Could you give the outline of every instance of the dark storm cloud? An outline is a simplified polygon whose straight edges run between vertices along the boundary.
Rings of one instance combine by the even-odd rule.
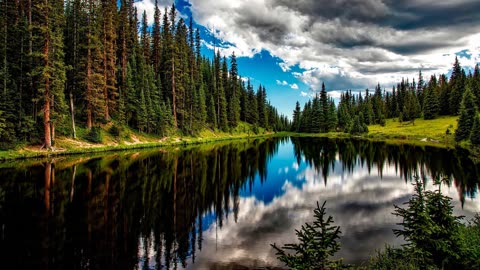
[[[202,24],[213,26],[220,31],[220,37],[230,42],[239,55],[251,57],[264,49],[284,61],[279,63],[285,72],[296,71],[292,74],[309,88],[300,89],[301,96],[309,96],[308,89],[319,90],[323,81],[331,90],[359,89],[372,88],[379,82],[383,85],[393,85],[401,78],[412,76],[420,69],[436,74],[448,72],[451,65],[446,56],[466,49],[472,54],[470,63],[460,56],[462,66],[473,66],[480,56],[478,41],[480,37],[480,0],[298,0],[241,0],[237,1],[225,0],[217,0],[215,9],[204,0],[191,0],[193,14]]]
[[[392,12],[391,16],[384,18],[384,23],[397,29],[408,30],[422,28],[432,28],[449,27],[454,25],[458,28],[474,25],[478,25],[480,18],[480,1],[473,0],[466,0],[454,1],[450,0],[442,1],[412,1],[414,0],[402,1],[388,0],[387,4]]]
[[[288,32],[288,28],[285,22],[281,22],[281,18],[271,17],[267,17],[255,10],[247,8],[243,8],[238,13],[242,15],[236,17],[235,21],[238,26],[253,30],[262,40],[276,43],[281,42],[283,38]]]
[[[415,0],[400,1],[396,0],[340,0],[336,1],[326,0],[300,0],[296,1],[286,0],[270,0],[271,6],[282,6],[311,17],[312,21],[323,19],[329,20],[336,19],[340,19],[344,21],[355,21],[366,23],[378,24],[392,27],[401,30],[408,30],[421,28],[444,27],[452,25],[460,26],[477,24],[480,19],[480,1],[473,0],[461,0],[457,1],[447,0],[443,1]]]
[[[340,0],[336,1],[326,0],[300,0],[296,1],[286,0],[271,0],[271,4],[285,7],[300,13],[307,15],[312,18],[313,22],[315,18],[334,19],[340,18],[347,21],[352,20],[367,22],[373,22],[388,15],[388,7],[380,0]]]
[[[400,44],[378,44],[378,47],[380,47],[395,53],[402,55],[412,55],[429,52],[429,51],[437,49],[452,47],[456,45],[460,45],[458,40],[449,40],[446,39],[442,40],[429,40],[421,41],[423,40],[414,41],[403,44],[399,43]]]
[[[480,12],[480,1],[470,1],[466,0],[454,1],[427,1],[359,0],[342,0],[338,1],[322,0],[301,0],[297,1],[283,0],[271,0],[270,5],[275,6],[282,6],[309,17],[311,28],[315,23],[324,24],[334,22],[335,27],[312,32],[312,38],[322,43],[329,44],[338,48],[351,48],[360,46],[369,47],[380,47],[401,55],[411,55],[430,51],[440,48],[450,47],[457,44],[450,42],[466,34],[470,34],[479,32]],[[389,36],[390,40],[385,40],[382,34],[371,30],[378,27],[391,29],[393,31],[415,31],[440,29],[451,34],[450,38],[434,39],[419,43],[407,43],[400,40],[398,44],[390,44],[402,36]],[[410,37],[411,40],[415,39],[420,40],[426,37],[419,35]],[[410,33],[414,36],[418,33]],[[308,31],[312,30],[307,27]]]
[[[360,63],[356,65],[356,70],[360,73],[368,75],[378,74],[393,73],[410,74],[414,74],[419,71],[420,65],[413,67],[403,66],[400,64],[389,63],[373,65],[369,64]],[[437,69],[437,67],[428,67],[422,66],[422,71],[432,71]]]

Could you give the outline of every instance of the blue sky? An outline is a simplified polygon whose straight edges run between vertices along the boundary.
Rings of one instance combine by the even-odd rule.
[[[196,26],[200,28],[204,42],[203,54],[212,57],[214,44],[227,57],[234,51],[237,56],[240,76],[250,78],[256,90],[261,83],[266,87],[269,101],[283,113],[290,117],[297,100],[303,103],[319,90],[323,81],[331,97],[337,98],[343,90],[357,91],[374,88],[377,83],[388,90],[402,78],[415,78],[420,68],[427,79],[432,74],[448,73],[457,54],[463,67],[472,68],[480,60],[480,0],[407,0],[403,1],[385,0],[304,0],[300,1],[280,0],[181,0],[175,2],[181,16],[185,18],[193,16]],[[152,22],[155,0],[143,0],[135,2],[140,15],[145,9]],[[174,0],[159,0],[159,6],[170,6]]]

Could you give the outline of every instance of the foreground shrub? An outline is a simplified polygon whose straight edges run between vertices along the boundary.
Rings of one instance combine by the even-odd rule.
[[[334,260],[330,259],[340,248],[339,240],[341,232],[339,226],[333,226],[333,216],[326,217],[325,201],[320,208],[317,201],[317,206],[314,212],[315,222],[303,224],[300,230],[296,230],[296,234],[300,243],[298,244],[287,244],[280,248],[274,244],[270,245],[278,252],[276,254],[279,260],[283,262],[288,267],[295,269],[337,269],[346,268],[349,266],[344,266],[341,260]]]
[[[90,142],[95,143],[102,143],[103,141],[103,137],[101,133],[101,128],[99,127],[92,127],[92,129],[85,135],[85,139]]]

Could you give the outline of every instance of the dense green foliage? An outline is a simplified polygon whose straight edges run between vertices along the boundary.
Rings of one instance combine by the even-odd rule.
[[[455,140],[460,141],[469,139],[473,128],[475,119],[477,115],[478,111],[476,104],[475,98],[471,90],[468,87],[463,96],[462,101],[460,107],[460,115],[458,121],[458,127],[455,133]]]
[[[278,247],[274,244],[270,245],[276,250],[278,259],[284,263],[288,267],[295,269],[337,269],[343,266],[341,260],[333,260],[329,259],[341,248],[338,242],[341,232],[339,226],[333,226],[333,216],[326,217],[325,201],[320,208],[320,206],[317,201],[317,206],[314,210],[314,215],[315,221],[312,223],[307,223],[302,226],[300,230],[296,230],[297,239],[301,242],[298,244],[287,244],[282,247]],[[295,253],[288,253],[290,251]]]
[[[415,125],[415,119],[422,118],[426,120],[435,119],[440,116],[453,115],[460,115],[459,129],[456,136],[457,141],[468,140],[472,132],[474,115],[473,110],[480,110],[480,71],[478,63],[475,67],[474,72],[467,75],[456,57],[452,70],[452,74],[449,81],[445,75],[432,75],[426,83],[420,70],[417,83],[414,78],[411,83],[404,79],[389,91],[382,90],[380,85],[376,85],[373,96],[367,88],[364,93],[353,94],[351,90],[342,93],[337,108],[333,104],[333,100],[326,95],[324,84],[319,94],[314,95],[313,99],[305,104],[303,110],[299,109],[301,105],[297,102],[293,115],[291,130],[297,132],[317,133],[322,132],[341,131],[352,134],[368,133],[367,125],[385,125],[385,118],[396,118],[404,125],[410,124]],[[466,108],[462,109],[463,102],[467,89],[471,90],[467,97]],[[326,109],[328,104],[332,104],[331,109]]]
[[[458,235],[458,231],[460,224],[460,217],[453,216],[453,207],[451,204],[451,199],[441,194],[440,187],[434,191],[425,191],[423,185],[424,183],[416,179],[415,186],[415,193],[411,199],[406,203],[407,207],[402,208],[396,205],[394,215],[401,217],[403,221],[398,225],[402,225],[402,229],[394,229],[395,235],[403,237],[408,243],[404,246],[405,251],[418,258],[421,269],[428,266],[433,265],[441,269],[446,268],[452,268],[461,266],[461,245]]]
[[[29,1],[3,1],[0,6],[0,139],[2,148],[9,148],[19,142],[44,143],[48,149],[57,134],[75,136],[75,124],[85,126],[89,129],[113,121],[150,134],[165,135],[178,131],[183,134],[195,135],[205,128],[229,131],[243,121],[271,130],[285,130],[289,125],[287,118],[279,115],[277,111],[267,100],[265,88],[260,86],[255,94],[249,82],[247,87],[239,75],[235,54],[231,54],[230,61],[215,51],[213,62],[201,55],[201,39],[199,30],[193,28],[192,20],[186,22],[184,18],[178,18],[175,6],[161,12],[156,4],[154,22],[149,22],[145,12],[139,22],[133,0],[110,1],[86,0],[33,0]]]

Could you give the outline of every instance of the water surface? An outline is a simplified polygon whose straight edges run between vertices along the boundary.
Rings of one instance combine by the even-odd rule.
[[[397,146],[361,141],[312,138],[270,138],[245,141],[204,145],[185,149],[134,151],[109,154],[103,156],[58,158],[46,160],[0,163],[0,259],[8,269],[216,269],[275,267],[280,266],[269,243],[283,244],[296,241],[294,229],[311,220],[316,202],[327,201],[327,210],[342,230],[342,248],[338,255],[350,263],[363,264],[376,249],[382,248],[385,244],[400,245],[402,240],[394,237],[392,230],[399,220],[391,214],[394,204],[400,205],[410,199],[413,189],[411,182],[413,174],[426,179],[427,188],[434,188],[432,178],[447,178],[441,190],[453,199],[454,213],[471,218],[480,208],[478,194],[480,166],[474,164],[463,152],[425,147]]]

